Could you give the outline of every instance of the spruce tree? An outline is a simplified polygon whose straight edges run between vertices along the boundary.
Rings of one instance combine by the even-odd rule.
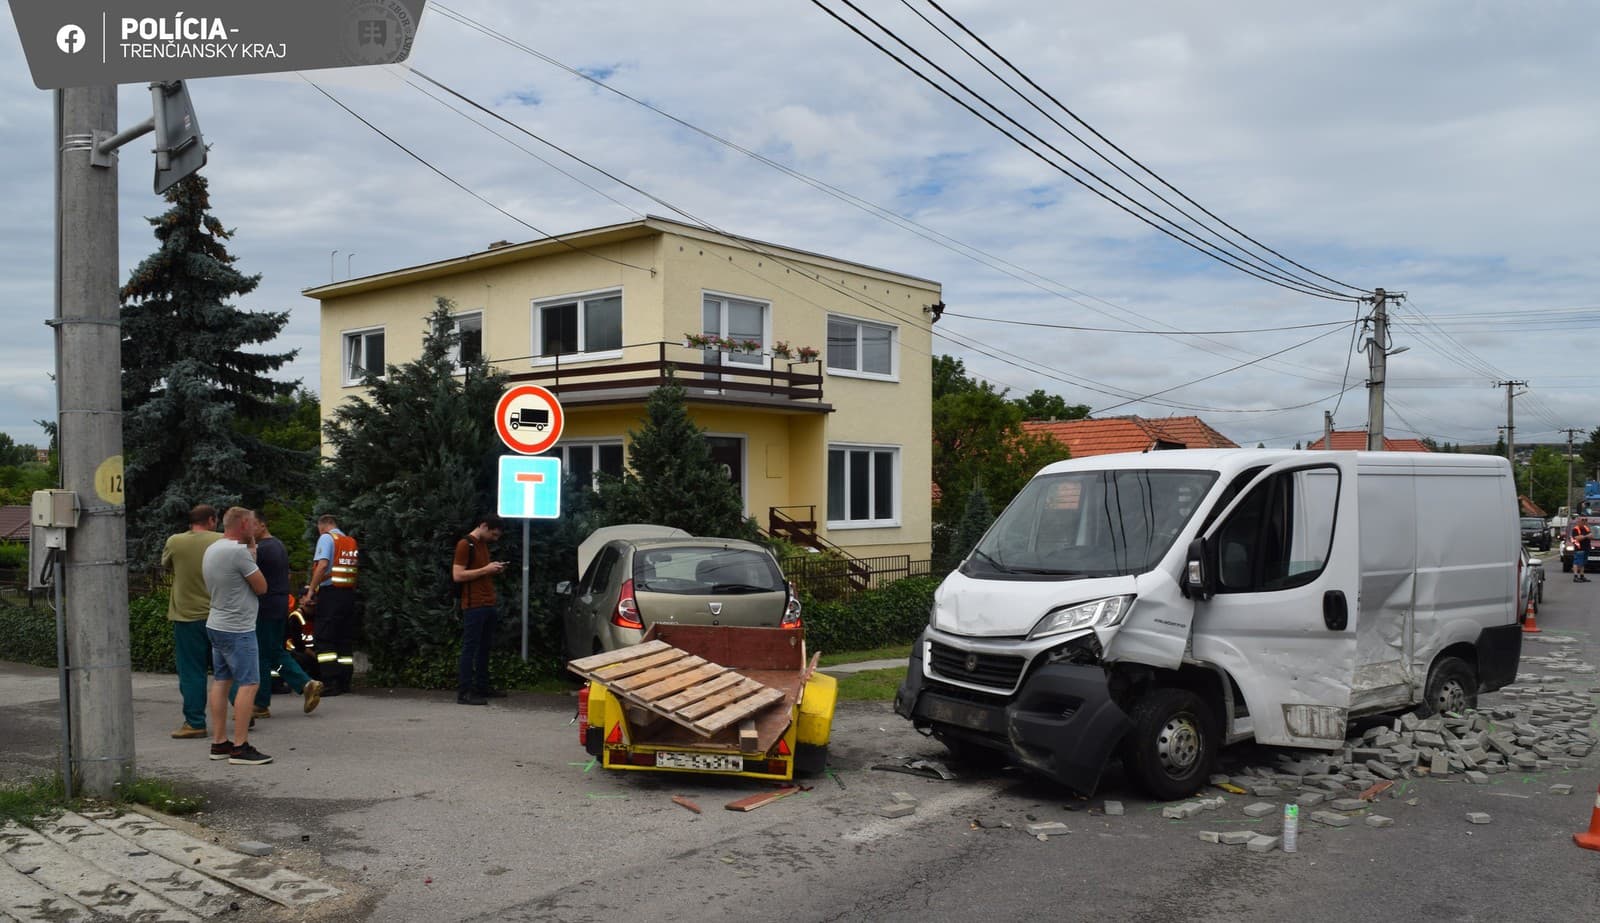
[[[724,470],[713,461],[703,431],[690,419],[685,402],[685,390],[670,374],[666,384],[656,389],[647,401],[645,419],[639,431],[629,431],[629,466],[621,479],[602,485],[602,507],[609,522],[658,524],[682,529],[694,535],[754,539],[759,533],[744,515],[742,498]]]
[[[954,569],[976,546],[995,518],[986,493],[981,486],[976,484],[968,496],[963,512],[952,538],[945,566],[945,570]]]
[[[196,503],[261,505],[270,495],[308,473],[315,455],[276,447],[241,432],[235,423],[242,418],[267,419],[281,412],[275,398],[292,393],[297,384],[267,377],[294,357],[297,352],[263,353],[248,348],[273,341],[288,322],[288,312],[239,310],[228,301],[256,290],[261,276],[241,274],[224,243],[233,236],[210,211],[206,178],[198,173],[171,188],[165,196],[171,208],[150,221],[160,246],[136,267],[121,292],[122,362],[126,496],[130,558],[136,567],[154,564],[166,536],[183,528],[187,511]]]

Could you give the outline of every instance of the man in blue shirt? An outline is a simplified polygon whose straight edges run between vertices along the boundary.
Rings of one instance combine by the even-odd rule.
[[[356,634],[355,591],[359,552],[355,540],[339,530],[335,515],[323,514],[317,521],[319,536],[313,558],[313,567],[307,599],[316,603],[314,623],[319,671],[326,687],[322,696],[339,695],[350,691],[353,672],[354,639]]]
[[[256,519],[256,562],[266,580],[267,590],[260,598],[256,629],[260,658],[261,683],[255,697],[254,718],[271,718],[272,675],[275,669],[292,690],[303,697],[305,713],[310,714],[319,704],[325,684],[309,677],[295,660],[288,655],[284,644],[289,610],[290,579],[288,553],[281,541],[272,536],[264,518]]]

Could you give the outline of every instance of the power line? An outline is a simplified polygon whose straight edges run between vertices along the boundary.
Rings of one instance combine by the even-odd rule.
[[[1213,330],[1186,330],[1164,331],[1134,328],[1111,328],[1026,321],[966,314],[945,310],[943,316],[1003,324],[1050,329],[1058,329],[1085,332],[1114,333],[1134,335],[1201,336],[1274,332],[1331,327],[1344,327],[1351,321],[1336,321],[1268,327]]]

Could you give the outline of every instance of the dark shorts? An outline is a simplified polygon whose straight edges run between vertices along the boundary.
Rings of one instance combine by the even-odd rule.
[[[241,686],[259,685],[260,678],[259,648],[255,631],[239,632],[221,631],[207,627],[207,633],[211,643],[213,679],[218,682],[236,682]]]
[[[1587,551],[1578,550],[1573,552],[1573,565],[1576,567],[1585,567],[1587,562],[1588,555]]]

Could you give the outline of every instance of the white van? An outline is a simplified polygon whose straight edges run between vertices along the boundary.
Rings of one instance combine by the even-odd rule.
[[[1120,750],[1127,773],[1158,798],[1183,797],[1203,785],[1220,747],[1251,738],[1264,744],[1338,750],[1352,717],[1413,707],[1450,712],[1475,705],[1477,695],[1513,682],[1520,654],[1518,508],[1509,466],[1505,458],[1451,454],[1242,450],[1169,451],[1101,456],[1050,464],[1031,480],[940,588],[896,699],[896,711],[964,757],[1007,757],[1084,793],[1094,791],[1108,757]]]

